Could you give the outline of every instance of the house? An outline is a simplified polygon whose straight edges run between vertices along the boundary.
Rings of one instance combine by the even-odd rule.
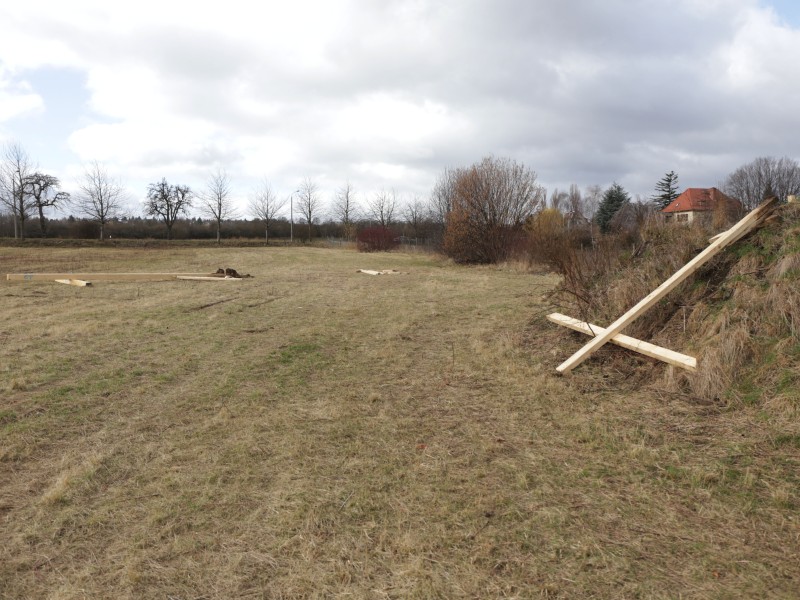
[[[715,187],[710,188],[688,188],[661,211],[667,222],[686,222],[690,223],[697,219],[710,219],[716,213],[727,218],[736,218],[743,209],[742,203],[726,195]]]
[[[567,229],[579,229],[591,227],[591,222],[577,210],[567,212],[564,216],[564,224]]]

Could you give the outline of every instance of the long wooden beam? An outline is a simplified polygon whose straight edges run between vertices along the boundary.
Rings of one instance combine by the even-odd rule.
[[[761,220],[770,212],[776,202],[776,198],[771,198],[765,201],[717,239],[693,259],[614,322],[602,333],[598,335],[563,363],[557,367],[557,371],[563,375],[570,372],[593,353],[660,300],[723,249],[736,241],[759,224]]]
[[[696,358],[622,334],[617,334],[608,341],[615,344],[647,356],[687,370],[692,372],[696,371],[697,365]],[[575,319],[559,313],[547,314],[547,319],[552,322],[586,334],[592,336],[605,332],[604,328]]]
[[[7,281],[52,281],[56,279],[77,279],[93,281],[153,281],[174,279],[179,276],[209,276],[212,274],[206,273],[93,273],[81,272],[79,273],[15,273],[7,274]]]
[[[207,276],[192,276],[178,275],[176,278],[179,280],[206,281],[241,281],[244,279],[237,277],[229,277]]]

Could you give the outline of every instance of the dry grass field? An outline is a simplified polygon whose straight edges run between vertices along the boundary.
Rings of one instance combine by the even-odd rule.
[[[130,598],[191,599],[260,598],[669,598],[798,597],[800,588],[800,433],[797,413],[776,417],[755,406],[724,406],[660,392],[657,385],[636,389],[592,361],[564,380],[553,369],[583,342],[576,333],[571,347],[552,347],[551,325],[542,322],[543,297],[557,279],[514,268],[465,268],[425,254],[367,254],[319,248],[13,248],[0,248],[0,567],[0,598]],[[231,266],[256,278],[239,282],[98,282],[90,288],[4,281],[7,271],[209,271]],[[376,277],[355,273],[357,269],[399,269],[403,274]]]

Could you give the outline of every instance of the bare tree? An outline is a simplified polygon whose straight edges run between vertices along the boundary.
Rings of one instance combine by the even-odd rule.
[[[249,202],[249,210],[254,217],[263,221],[265,225],[265,240],[268,245],[269,239],[269,229],[270,225],[276,218],[285,205],[287,200],[282,198],[280,201],[266,178],[264,178],[252,195]]]
[[[86,167],[82,179],[78,185],[79,192],[76,201],[77,208],[89,218],[98,222],[100,226],[100,239],[104,240],[104,232],[106,223],[117,216],[121,210],[125,197],[125,192],[123,187],[117,179],[111,177],[103,166],[99,162],[95,161]]]
[[[773,157],[760,157],[740,167],[727,177],[722,187],[726,194],[741,201],[747,210],[753,209],[764,199],[769,196],[777,196],[780,202],[785,202],[789,195],[800,193],[800,166],[796,160],[786,157],[778,159]]]
[[[27,182],[34,168],[27,153],[20,144],[13,142],[6,145],[0,158],[0,201],[10,209],[14,225],[14,238],[25,238],[25,223],[33,206],[33,202]]]
[[[311,242],[312,233],[313,217],[317,214],[320,202],[317,185],[308,177],[302,181],[298,191],[298,200],[297,202],[300,213],[308,226],[308,241]]]
[[[416,194],[403,210],[403,217],[407,223],[411,230],[415,239],[419,237],[419,232],[424,216],[424,206],[422,201]]]
[[[372,200],[368,202],[368,210],[371,217],[377,224],[386,229],[391,225],[397,205],[396,196],[394,190],[388,192],[382,190],[376,193]]]
[[[559,212],[563,212],[563,209],[567,203],[568,199],[568,193],[561,191],[556,187],[552,192],[550,198],[550,207],[554,209]]]
[[[345,238],[352,240],[355,236],[355,224],[358,219],[360,210],[355,198],[355,193],[349,180],[342,187],[338,189],[335,195],[332,207],[332,214],[335,220],[341,224],[343,229]]]
[[[218,168],[211,176],[206,185],[206,189],[200,197],[201,202],[200,211],[206,216],[216,223],[216,240],[218,244],[221,239],[221,226],[223,221],[236,217],[236,211],[231,198],[231,184],[230,179],[225,170]]]
[[[455,192],[456,182],[459,176],[459,170],[447,167],[437,180],[431,193],[430,200],[430,214],[431,218],[439,227],[442,232],[445,227],[447,217],[452,209]]]
[[[584,216],[591,221],[598,209],[604,193],[602,187],[598,184],[588,185],[583,196]]]
[[[583,200],[581,192],[577,184],[571,184],[566,198],[567,206],[569,213],[573,215],[579,215],[583,216]]]
[[[56,177],[38,172],[35,172],[27,178],[26,184],[29,193],[32,199],[32,203],[38,212],[41,233],[42,237],[46,237],[46,220],[44,214],[44,209],[50,207],[54,208],[68,203],[70,199],[70,194],[59,190],[60,186],[60,181]]]
[[[193,194],[188,186],[174,185],[169,184],[166,179],[162,178],[161,182],[149,184],[145,206],[146,215],[158,217],[163,221],[167,229],[167,240],[171,239],[172,227],[181,214],[185,214],[193,202]]]

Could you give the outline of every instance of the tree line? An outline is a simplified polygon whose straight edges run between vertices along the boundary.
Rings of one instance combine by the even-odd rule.
[[[677,173],[669,171],[655,185],[655,192],[650,198],[633,197],[616,181],[605,189],[593,184],[582,190],[574,183],[565,190],[554,189],[547,193],[533,170],[512,159],[489,156],[467,167],[447,168],[438,177],[428,198],[400,199],[394,190],[381,190],[359,202],[355,188],[347,181],[336,192],[326,208],[319,187],[311,178],[305,178],[291,194],[279,195],[265,177],[250,193],[244,217],[234,203],[231,178],[224,169],[216,169],[200,191],[164,178],[148,185],[142,208],[143,218],[123,214],[128,199],[124,185],[96,160],[86,166],[73,195],[63,190],[59,178],[39,171],[20,143],[8,143],[0,156],[0,208],[5,208],[5,215],[0,214],[0,234],[23,238],[27,235],[77,237],[117,235],[124,237],[213,237],[219,242],[223,232],[233,237],[277,237],[309,240],[320,235],[355,240],[358,231],[370,225],[392,231],[392,235],[422,239],[462,262],[496,262],[508,256],[537,219],[560,222],[567,227],[597,228],[600,235],[641,222],[650,213],[668,205],[680,192]],[[732,172],[721,186],[727,194],[742,201],[746,209],[754,208],[766,194],[783,198],[800,192],[800,166],[791,158],[760,157]],[[48,220],[44,212],[55,209],[77,213],[77,217]],[[189,217],[192,208],[204,218]]]

